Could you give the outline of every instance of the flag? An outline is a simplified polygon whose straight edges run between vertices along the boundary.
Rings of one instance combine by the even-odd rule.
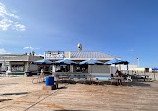
[[[134,60],[139,60],[139,58],[135,58]]]

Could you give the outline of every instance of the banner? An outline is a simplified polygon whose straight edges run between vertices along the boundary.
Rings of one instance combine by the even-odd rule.
[[[45,51],[44,58],[50,60],[60,60],[64,59],[64,51]]]

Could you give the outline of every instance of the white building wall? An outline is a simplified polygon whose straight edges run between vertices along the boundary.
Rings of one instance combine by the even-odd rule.
[[[120,65],[122,64],[118,65],[113,65],[115,64],[111,65],[111,73],[114,74],[116,73],[117,69],[122,71],[126,71],[127,69],[127,65]],[[128,70],[131,71],[135,69],[136,67],[137,69],[137,65],[133,65],[129,64],[128,66]]]
[[[38,65],[30,64],[29,67],[29,69],[27,70],[32,71],[38,71]]]
[[[107,65],[88,65],[88,73],[109,73],[110,75],[110,67]]]
[[[64,58],[70,58],[70,51],[64,51]]]
[[[128,66],[128,70],[133,70],[138,67],[137,66],[137,65],[129,64]],[[121,65],[121,70],[127,70],[127,65]],[[119,67],[118,65],[117,67]]]

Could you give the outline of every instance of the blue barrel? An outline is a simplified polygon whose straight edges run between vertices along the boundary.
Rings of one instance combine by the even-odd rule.
[[[46,77],[46,86],[50,86],[54,85],[54,77]]]

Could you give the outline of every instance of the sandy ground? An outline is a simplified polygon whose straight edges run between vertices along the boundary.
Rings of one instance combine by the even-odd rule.
[[[36,84],[32,84],[32,78],[35,78],[33,77],[28,77],[18,76],[16,77],[0,77],[0,111],[50,111],[57,110],[55,111],[62,110],[83,110],[116,111],[152,111],[157,111],[158,109],[158,82],[150,82],[134,83],[130,83],[129,86],[124,86],[106,85],[108,84],[102,85],[98,85],[92,84],[94,85],[80,84],[61,84],[59,85],[59,89],[55,90],[42,90],[44,83]]]

